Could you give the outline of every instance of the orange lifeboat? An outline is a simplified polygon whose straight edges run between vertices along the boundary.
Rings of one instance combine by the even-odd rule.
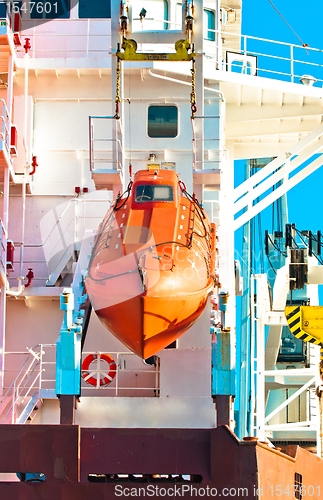
[[[174,171],[158,169],[158,165],[150,165],[147,170],[137,172],[124,195],[118,198],[107,214],[100,226],[95,240],[86,281],[86,288],[93,307],[101,321],[112,334],[137,355],[145,359],[155,354],[167,346],[187,331],[202,313],[214,284],[215,225],[209,222],[207,215],[196,199],[188,194],[185,187]]]

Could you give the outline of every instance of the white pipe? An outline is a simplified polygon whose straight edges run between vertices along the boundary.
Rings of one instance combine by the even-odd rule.
[[[7,98],[7,110],[9,117],[9,122],[11,126],[12,120],[12,113],[13,93],[13,86],[14,60],[12,54],[9,58],[8,71],[8,77]]]
[[[24,94],[25,101],[24,118],[24,131],[25,153],[25,167],[27,167],[29,162],[29,154],[27,140],[27,128],[28,106],[28,78],[29,54],[27,49],[24,58],[25,65],[25,69]]]
[[[3,394],[4,382],[4,362],[5,342],[6,320],[6,285],[1,286],[0,307],[0,387],[1,395]],[[5,262],[3,263],[6,270],[6,250],[7,240],[8,218],[9,196],[9,178],[10,176],[9,171],[9,167],[4,169],[3,210],[3,224],[5,231],[4,241],[5,247],[4,258]],[[3,109],[5,106],[3,103]],[[0,253],[3,255],[3,252]]]
[[[5,342],[6,320],[6,285],[1,286],[0,309],[0,387],[1,395],[3,394],[4,380],[4,362]],[[9,58],[8,69],[7,107],[4,101],[2,101],[2,105],[5,129],[7,126],[7,121],[6,117],[8,113],[9,119],[8,129],[7,133],[11,133],[10,129],[11,125],[12,104],[13,96],[13,64],[14,62],[12,54]],[[5,167],[4,172],[3,203],[2,221],[5,231],[5,239],[4,243],[5,247],[5,257],[6,255],[7,239],[9,219],[9,201],[10,179],[9,167]],[[3,263],[6,270],[6,257]],[[4,135],[4,142],[6,142],[6,138]]]
[[[216,39],[216,69],[221,71],[222,67],[222,43],[221,32],[220,11],[220,4],[221,4],[220,0],[216,0],[216,5],[215,9],[216,11],[215,16],[216,14],[216,29],[215,33]]]
[[[24,279],[23,270],[24,245],[25,237],[25,229],[26,207],[26,183],[27,169],[29,169],[29,153],[27,141],[27,133],[28,103],[28,70],[29,54],[27,48],[24,59],[25,65],[25,76],[24,89],[25,105],[24,128],[25,159],[24,172],[22,186],[22,209],[21,232],[20,257],[19,273],[18,282],[18,287],[16,290],[10,289],[6,290],[7,295],[14,296],[19,296],[24,289],[23,283]]]
[[[265,437],[264,425],[266,421],[265,418],[265,379],[264,375],[265,363],[264,357],[265,349],[265,334],[263,320],[262,315],[258,316],[258,307],[257,307],[256,320],[256,328],[257,344],[256,348],[257,364],[257,402],[256,400],[257,408],[257,428],[256,430],[258,439],[264,441]],[[252,277],[254,284],[253,292],[258,296],[259,290],[259,282],[257,282],[256,278]],[[258,305],[256,301],[256,307]]]

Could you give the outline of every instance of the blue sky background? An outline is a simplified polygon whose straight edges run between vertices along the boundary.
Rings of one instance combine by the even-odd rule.
[[[287,26],[274,9],[268,0],[243,0],[243,10],[242,15],[243,29],[243,33],[264,38],[275,39],[281,41],[298,44],[300,41],[296,36]],[[314,2],[310,4],[301,0],[272,0],[272,2],[291,26],[301,39],[311,47],[322,48],[322,24],[323,4],[321,0]]]
[[[313,48],[323,49],[323,29],[322,25],[323,15],[323,0],[309,4],[300,0],[272,0],[272,2],[291,26],[298,36],[291,30],[275,10],[268,0],[244,0],[242,15],[242,34],[281,41],[298,45],[302,45],[301,40]],[[323,193],[323,169],[322,167],[289,192],[288,199],[289,222],[295,222],[299,229],[310,229],[314,231],[318,229],[323,229],[322,211]],[[323,79],[323,69],[315,68],[315,76]],[[323,57],[320,53],[320,62],[323,63]],[[322,86],[320,81],[315,86]],[[314,74],[312,69],[307,73]]]

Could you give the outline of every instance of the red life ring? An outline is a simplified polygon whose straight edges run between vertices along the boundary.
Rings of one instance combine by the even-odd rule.
[[[89,354],[83,361],[82,364],[82,369],[81,374],[85,382],[91,385],[96,386],[106,386],[112,382],[116,375],[116,364],[113,358],[109,354],[99,353]],[[90,364],[98,358],[103,360],[108,363],[108,370],[101,370],[96,373],[95,370],[89,370]],[[101,372],[104,375],[101,379]],[[96,377],[92,376],[94,373]]]

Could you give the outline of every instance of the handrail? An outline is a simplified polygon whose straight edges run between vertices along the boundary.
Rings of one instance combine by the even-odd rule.
[[[0,402],[0,423],[7,423],[10,418],[10,423],[16,423],[24,410],[31,396],[36,395],[36,399],[42,399],[55,396],[55,354],[56,344],[39,344],[29,350],[29,354],[23,364],[17,375],[6,391]],[[148,397],[159,397],[159,363],[157,358],[155,367],[142,365],[138,365],[136,356],[130,352],[113,352],[109,354],[115,359],[117,367],[116,376],[111,385],[96,387],[87,384],[82,380],[82,396],[98,394],[97,389],[104,391],[99,395],[106,396],[122,396],[126,390],[128,396],[139,394]],[[26,355],[28,352],[6,352],[5,356],[16,355]],[[135,374],[133,386],[129,380],[131,374]],[[138,375],[144,378],[141,385],[138,384]],[[83,358],[92,353],[83,351]],[[91,368],[91,375],[96,374],[97,370]],[[7,376],[12,372],[6,370]],[[127,364],[132,365],[128,369]],[[131,360],[126,362],[127,358]]]
[[[217,50],[217,40],[226,39],[225,47],[220,43],[224,55],[231,50],[237,53],[237,46],[241,55],[250,55],[258,57],[258,74],[270,75],[293,82],[298,78],[302,76],[296,67],[304,66],[304,71],[313,68],[317,71],[323,68],[323,51],[319,49],[276,40],[272,40],[245,34],[233,33],[224,30],[220,31],[207,29],[215,33],[215,42],[206,41],[206,59],[214,63],[217,68],[222,68],[222,61],[217,60],[222,57],[221,50]],[[33,38],[31,57],[48,57],[48,53],[55,57],[67,57],[70,52],[72,57],[87,57],[110,56],[112,53],[109,42],[112,34],[96,32],[95,27],[98,22],[97,20],[73,19],[53,19],[46,23],[52,31],[37,33],[34,27],[26,31],[26,35]],[[66,23],[80,26],[80,32],[74,29],[72,35],[70,31],[62,34],[61,28],[54,29],[57,22],[60,27]],[[44,38],[55,38],[55,49],[45,49],[46,44],[42,43]],[[282,71],[277,67],[277,63],[288,63],[288,71]],[[90,39],[100,39],[101,43],[95,44],[95,48],[91,49]],[[57,43],[58,39],[66,39],[67,43],[61,49]],[[268,52],[262,50],[265,43],[271,46]],[[99,22],[111,23],[111,19],[104,19]],[[319,81],[323,81],[321,75],[314,75]],[[275,59],[275,67],[271,69],[270,64]],[[106,47],[104,47],[104,40],[107,40]],[[84,27],[87,23],[87,28],[84,33]],[[78,43],[74,44],[77,38]],[[257,43],[258,48],[254,47]],[[39,40],[39,44],[35,40]]]
[[[1,98],[0,100],[0,104],[1,108],[0,117],[3,122],[3,126],[1,128],[1,136],[3,139],[5,146],[7,154],[9,155],[10,147],[10,133],[11,125],[9,116],[5,100]]]
[[[238,53],[243,56],[252,56],[257,58],[257,76],[264,76],[273,75],[294,83],[297,78],[301,78],[310,68],[319,69],[321,70],[320,74],[313,75],[318,82],[323,82],[323,50],[306,46],[248,35],[237,34],[224,31],[220,32],[214,30],[215,34],[226,39],[226,46],[222,47],[224,54],[233,52]],[[235,47],[230,48],[230,40],[237,40],[241,50],[237,52],[236,43],[232,43]],[[271,45],[267,53],[264,49],[264,45]],[[274,70],[269,63],[274,60],[275,61]],[[277,65],[284,65],[285,70],[277,68]],[[297,73],[294,67],[300,67]],[[206,54],[213,59],[213,54]],[[284,53],[287,49],[289,53]],[[311,62],[307,58],[312,58]],[[300,71],[303,65],[304,69]]]
[[[17,376],[5,392],[0,403],[0,423],[8,423],[8,419],[10,416],[10,422],[15,423],[19,417],[19,409],[24,407],[24,405],[33,388],[39,393],[40,387],[37,383],[40,379],[41,371],[41,358],[43,353],[41,344],[37,344],[34,348],[28,350],[29,354],[23,364]],[[8,401],[11,401],[11,405],[8,406]]]
[[[91,52],[94,52],[95,54],[102,53],[102,56],[106,56],[111,53],[110,43],[105,48],[103,44],[103,40],[111,40],[111,35],[107,33],[111,30],[105,30],[105,33],[91,33],[91,26],[98,24],[106,23],[107,25],[111,23],[111,19],[83,19],[59,18],[46,21],[46,26],[50,26],[51,32],[42,32],[41,34],[37,33],[37,25],[31,28],[24,30],[24,34],[31,38],[31,58],[38,57],[48,57],[48,53],[54,54],[53,57],[66,57],[66,52],[73,52],[73,57],[88,57]],[[71,24],[77,24],[81,27],[86,26],[86,32],[76,33],[72,30],[62,34],[61,27],[64,23]],[[55,49],[44,49],[42,43],[39,44],[39,49],[36,40],[45,38],[54,38],[56,42]],[[64,38],[67,40],[73,40],[71,44],[71,49],[59,49],[58,40]],[[90,49],[90,39],[94,37],[102,40],[96,49]],[[74,48],[76,47],[80,47],[80,44],[75,44],[75,37],[84,41],[82,48]],[[25,52],[21,50],[17,55],[21,58]],[[57,33],[53,27],[57,22],[59,27],[58,26]]]
[[[222,114],[218,115],[213,115],[195,116],[193,120],[191,117],[192,139],[192,161],[193,169],[196,170],[204,168],[206,165],[212,169],[219,168],[220,158],[221,153],[222,154],[223,150],[219,147],[210,148],[205,146],[208,142],[213,144],[220,141],[217,137],[204,137],[198,138],[195,128],[197,119],[204,120],[212,119],[217,120],[221,120]],[[203,152],[211,149],[212,153],[219,155],[217,158],[209,159],[205,159],[204,154],[202,155],[202,159],[198,160],[197,157],[197,148],[198,144],[201,144]]]
[[[90,115],[89,118],[89,156],[90,172],[94,171],[95,163],[116,163],[115,167],[115,171],[122,172],[123,161],[122,140],[122,133],[121,120],[116,118],[116,116],[112,115]],[[94,131],[94,120],[115,120],[116,122],[115,138],[96,138]],[[101,153],[108,152],[115,153],[111,160],[103,158],[95,158],[95,154],[94,145],[95,142],[108,142],[112,143],[112,149],[100,150]]]

